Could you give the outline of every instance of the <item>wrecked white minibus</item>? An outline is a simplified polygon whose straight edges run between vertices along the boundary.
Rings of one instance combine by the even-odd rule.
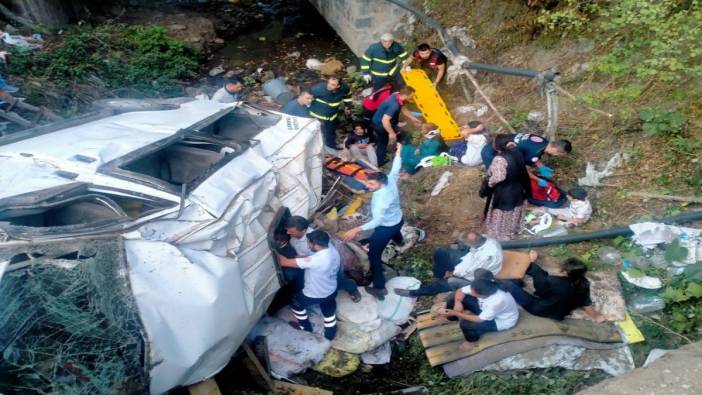
[[[172,110],[132,112],[73,121],[58,126],[37,128],[0,139],[0,335],[0,381],[9,388],[50,389],[55,393],[139,393],[147,390],[156,394],[209,377],[225,366],[244,338],[264,313],[280,285],[279,272],[269,247],[268,232],[283,206],[295,214],[309,216],[318,205],[322,190],[321,138],[317,121],[279,114],[242,104],[221,104],[206,100],[191,100]]]

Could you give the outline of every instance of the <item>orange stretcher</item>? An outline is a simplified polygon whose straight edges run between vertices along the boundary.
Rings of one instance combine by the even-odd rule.
[[[450,143],[462,138],[459,132],[459,126],[454,119],[448,108],[424,70],[420,69],[412,69],[408,71],[402,71],[401,73],[406,85],[415,89],[414,102],[422,114],[426,122],[432,123],[438,126],[443,140]]]

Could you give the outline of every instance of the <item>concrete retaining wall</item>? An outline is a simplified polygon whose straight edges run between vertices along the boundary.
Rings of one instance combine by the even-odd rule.
[[[400,43],[405,34],[411,27],[407,22],[409,14],[400,8],[382,0],[309,0],[357,56],[361,56],[368,46],[372,43],[378,41],[381,34],[388,31],[397,34]]]

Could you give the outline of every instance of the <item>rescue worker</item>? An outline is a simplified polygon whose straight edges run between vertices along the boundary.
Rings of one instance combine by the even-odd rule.
[[[320,121],[324,143],[328,147],[335,150],[338,149],[336,142],[336,132],[338,111],[345,107],[349,112],[352,100],[349,87],[343,83],[340,77],[333,75],[328,77],[327,82],[321,82],[313,86],[310,91],[314,99],[311,104],[309,110],[309,115]]]
[[[400,67],[402,63],[408,56],[407,52],[402,45],[394,41],[392,33],[384,33],[381,37],[380,41],[369,46],[365,53],[361,58],[361,72],[366,83],[372,83],[373,90],[375,91],[383,87],[386,83],[402,85],[402,81],[398,80]]]
[[[414,94],[414,89],[410,87],[405,87],[390,95],[387,99],[382,102],[373,116],[371,123],[375,133],[376,145],[376,154],[379,166],[383,166],[386,161],[386,156],[388,144],[392,144],[396,142],[401,142],[401,132],[398,127],[400,113],[406,116],[410,121],[419,126],[423,123],[411,113],[404,105],[406,101],[411,99]]]
[[[424,43],[419,45],[409,58],[404,62],[403,67],[408,67],[416,61],[419,64],[420,68],[427,69],[435,74],[433,84],[435,87],[442,80],[445,75],[447,64],[447,58],[439,49],[431,48],[428,44]]]
[[[340,267],[340,257],[336,249],[330,247],[330,237],[325,231],[315,230],[306,235],[308,246],[312,254],[303,258],[290,259],[280,255],[278,256],[281,266],[288,268],[299,268],[304,270],[304,286],[296,295],[291,307],[301,329],[312,333],[312,325],[309,319],[307,308],[314,305],[320,305],[321,310],[324,317],[324,335],[326,339],[331,340],[336,336],[336,316],[337,274]]]

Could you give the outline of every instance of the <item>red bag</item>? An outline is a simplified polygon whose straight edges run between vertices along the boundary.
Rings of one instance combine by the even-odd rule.
[[[367,97],[363,99],[362,104],[364,110],[371,111],[376,111],[381,103],[391,95],[391,85],[387,85],[372,93]]]
[[[547,180],[547,184],[544,188],[538,185],[538,180],[531,179],[531,198],[539,201],[556,203],[563,199],[563,196],[561,192],[551,180]]]

